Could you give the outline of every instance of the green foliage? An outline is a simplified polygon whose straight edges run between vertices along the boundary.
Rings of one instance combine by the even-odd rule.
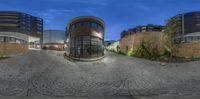
[[[127,56],[133,57],[136,56],[136,51],[132,50],[129,50],[127,54]]]
[[[111,42],[110,42],[106,45],[109,46],[111,45]]]
[[[139,44],[136,50],[132,50],[128,51],[127,56],[132,56],[139,57],[143,58],[150,59],[154,60],[160,57],[161,56],[158,52],[158,47],[156,46],[151,46],[151,44],[149,43],[142,42],[141,44],[140,42],[140,46]]]

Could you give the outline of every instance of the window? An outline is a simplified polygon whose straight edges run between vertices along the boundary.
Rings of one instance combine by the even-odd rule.
[[[103,49],[102,44],[103,44],[102,40],[96,37],[86,36],[78,36],[80,37],[72,38],[70,42],[71,42],[70,52],[72,55],[73,56],[77,57],[79,56],[78,54],[79,50],[80,50],[80,57],[86,58],[95,57],[102,56],[103,54]],[[82,48],[79,49],[79,46],[80,47]]]
[[[85,22],[84,21],[83,26],[88,26],[89,27],[90,26],[90,22]]]
[[[2,36],[0,36],[0,42],[4,42],[4,37]]]
[[[148,27],[142,27],[143,31],[144,30]]]
[[[42,19],[38,18],[37,19],[38,21],[42,21]]]
[[[98,29],[102,32],[104,31],[103,27],[100,25],[98,25]]]
[[[10,37],[6,37],[5,40],[6,42],[10,42]]]
[[[200,36],[194,36],[193,38],[193,42],[200,42]]]
[[[36,24],[41,27],[42,27],[42,24]]]
[[[42,27],[37,27],[37,30],[42,30]]]
[[[22,24],[25,25],[27,23],[23,21]]]
[[[93,22],[92,25],[93,28],[98,28],[98,24]]]
[[[42,34],[42,32],[38,31],[37,30],[37,34]]]
[[[185,37],[182,37],[181,39],[181,43],[185,43]]]
[[[21,43],[20,39],[16,39],[16,43],[20,44]]]
[[[75,29],[75,25],[72,25],[71,28],[72,30]]]
[[[176,44],[178,44],[182,41],[181,40],[180,38],[176,38],[175,41]]]
[[[82,24],[81,23],[77,23],[76,26],[76,28],[82,26]]]
[[[11,37],[10,39],[10,43],[16,43],[16,38]]]
[[[192,36],[188,36],[190,37],[186,37],[186,43],[191,43],[192,41]]]

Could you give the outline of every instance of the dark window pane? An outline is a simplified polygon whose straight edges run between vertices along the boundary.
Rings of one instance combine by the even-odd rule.
[[[10,37],[6,37],[6,41],[5,39],[6,42],[10,42]]]
[[[181,43],[185,43],[185,37],[182,37],[181,39]]]

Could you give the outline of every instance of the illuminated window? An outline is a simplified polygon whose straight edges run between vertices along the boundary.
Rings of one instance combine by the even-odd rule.
[[[21,43],[20,39],[16,39],[16,43],[20,44]]]

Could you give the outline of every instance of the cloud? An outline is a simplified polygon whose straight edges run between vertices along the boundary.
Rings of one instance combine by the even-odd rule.
[[[46,20],[45,21],[45,22],[49,22],[48,23],[52,21],[50,20],[52,20],[57,16],[64,15],[68,15],[70,13],[75,12],[73,10],[63,9],[46,9],[48,10],[38,11],[34,11],[35,14],[36,12],[36,14]]]
[[[131,7],[137,9],[143,10],[146,11],[150,11],[151,9],[149,6],[145,5],[142,3],[138,3],[134,2],[136,3],[128,3],[120,4],[121,7]]]
[[[108,4],[108,0],[48,0],[46,1],[56,2],[60,2],[71,3],[75,3],[88,4],[98,6],[107,6]]]

